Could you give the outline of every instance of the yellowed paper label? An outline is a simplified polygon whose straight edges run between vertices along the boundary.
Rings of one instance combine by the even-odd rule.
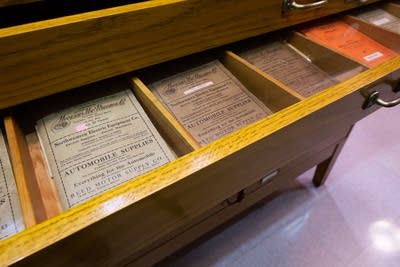
[[[379,26],[397,33],[400,33],[400,18],[393,15],[386,11],[382,9],[377,9],[369,11],[359,14],[358,17],[375,25]]]
[[[173,160],[175,157],[159,134],[130,90],[126,90],[115,94],[81,104],[48,116],[38,121],[37,126],[37,131],[43,146],[62,204],[66,208],[71,207],[101,193]]]
[[[200,145],[205,145],[223,136],[243,127],[264,117],[272,112],[251,94],[219,61],[215,60],[200,66],[156,82],[149,85],[150,88],[174,115],[177,119],[192,135]]]

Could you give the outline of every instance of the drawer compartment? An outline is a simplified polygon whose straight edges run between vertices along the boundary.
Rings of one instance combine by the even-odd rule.
[[[81,104],[98,98],[102,96],[107,96],[122,92],[124,88],[129,88],[128,83],[122,83],[114,80],[111,84],[106,82],[99,83],[83,90],[74,91],[51,97],[27,104],[22,107],[14,109],[5,119],[5,126],[9,142],[12,162],[16,178],[18,182],[22,205],[28,228],[29,227],[55,216],[63,211],[59,194],[63,191],[55,185],[56,177],[51,177],[50,173],[51,169],[48,165],[48,161],[43,151],[39,136],[35,130],[36,121],[48,115],[63,109],[67,106]],[[194,150],[177,131],[171,131],[174,127],[166,122],[158,126],[158,131],[176,155],[181,156]],[[87,143],[97,137],[86,131],[89,130],[97,131],[100,126],[92,125],[87,127],[77,130],[78,138],[85,133]],[[107,127],[107,131],[119,132],[119,125]],[[73,191],[64,189],[64,191],[76,194],[75,192],[83,188],[82,186],[78,186]],[[87,186],[94,188],[99,187],[93,182],[87,182]],[[58,161],[57,168],[62,168],[62,164]],[[96,170],[92,172],[100,174],[101,170]],[[113,119],[110,124],[111,126],[117,120]],[[98,182],[103,180],[101,178],[96,178]],[[61,141],[59,147],[64,147]],[[143,153],[136,152],[143,157]],[[64,180],[70,178],[62,176]],[[138,156],[130,154],[134,158]],[[63,187],[66,181],[62,181]],[[66,165],[71,167],[72,163]],[[99,156],[96,152],[92,152],[96,155]],[[108,170],[112,171],[109,167]]]
[[[20,184],[16,179],[11,164],[8,146],[8,142],[3,126],[0,129],[0,199],[0,240],[3,240],[19,232],[24,230],[29,223],[29,221],[24,218],[21,206],[21,195],[18,190]]]
[[[329,20],[301,30],[309,39],[319,44],[335,51],[339,54],[352,59],[370,68],[377,67],[382,63],[398,56],[400,47],[399,43],[400,35],[389,31],[384,30],[354,17],[347,16],[340,20]]]
[[[365,70],[366,68],[359,64],[330,50],[323,46],[317,44],[297,32],[291,34],[286,38],[274,36],[266,36],[249,44],[244,43],[231,51],[226,52],[224,58],[224,63],[231,68],[232,72],[239,77],[243,76],[243,69],[254,75],[243,78],[251,84],[257,84],[257,79],[255,76],[263,77],[272,83],[278,85],[284,90],[295,96],[297,99],[301,100],[306,98],[333,85],[352,77]],[[263,98],[262,94],[258,93],[257,96]],[[262,92],[267,90],[258,90]]]
[[[182,132],[187,132],[194,143],[194,147],[198,148],[219,138],[267,116],[272,112],[277,112],[299,101],[297,97],[265,78],[242,68],[238,79],[230,73],[230,66],[221,64],[219,60],[212,57],[203,59],[199,57],[191,57],[175,62],[167,63],[155,68],[151,68],[138,75],[143,79],[133,78],[132,83],[133,89],[142,101],[157,117],[167,119]],[[180,71],[183,68],[185,72]]]
[[[381,6],[376,6],[369,8],[362,9],[352,13],[352,16],[354,16],[358,19],[360,19],[368,23],[376,26],[387,31],[394,32],[400,34],[400,5],[395,3],[388,3]]]

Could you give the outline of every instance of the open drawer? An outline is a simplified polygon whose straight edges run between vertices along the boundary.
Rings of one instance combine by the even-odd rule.
[[[250,186],[267,175],[291,163],[302,154],[308,155],[317,150],[330,147],[339,139],[344,137],[350,126],[363,117],[377,109],[375,105],[366,109],[362,109],[365,91],[376,90],[389,97],[396,95],[392,90],[400,78],[400,56],[375,68],[366,71],[352,78],[279,111],[272,115],[234,133],[196,150],[160,168],[101,195],[85,203],[72,208],[51,219],[30,228],[0,243],[0,261],[7,264],[19,261],[21,265],[61,266],[74,264],[99,265],[122,265],[133,261],[153,248],[161,245],[160,240],[166,240],[205,213],[210,212],[210,208],[221,205],[235,193]]]
[[[150,100],[147,109],[157,124],[166,124],[165,133],[181,136],[170,140],[185,151],[178,159],[44,221],[0,242],[0,263],[6,265],[39,266],[100,266],[138,264],[143,256],[159,249],[183,232],[194,231],[217,213],[225,219],[231,217],[222,212],[231,208],[238,212],[276,189],[291,176],[303,171],[297,166],[313,166],[334,152],[336,145],[344,139],[352,125],[378,108],[372,101],[366,104],[366,99],[376,90],[384,100],[399,98],[399,93],[393,91],[399,86],[400,72],[400,56],[343,81],[307,98],[297,95],[277,81],[234,56],[232,52],[223,53],[222,62],[267,105],[272,105],[275,113],[227,136],[202,147],[194,146],[186,134],[161,107]],[[215,8],[215,1],[160,1],[156,0],[114,9],[108,15],[100,11],[45,23],[39,22],[28,27],[19,26],[0,33],[0,47],[5,47],[5,71],[0,74],[1,89],[4,94],[0,102],[3,108],[128,71],[215,46],[359,5],[358,3],[346,4],[341,1],[329,1],[329,8],[321,9],[305,14],[294,12],[282,17],[280,11],[271,15],[272,24],[260,18],[269,15],[262,12],[270,8],[277,9],[278,1],[246,1],[239,5],[234,1],[223,1]],[[179,14],[186,18],[182,21],[198,20],[209,21],[210,25],[201,24],[201,30],[190,32],[175,19]],[[139,34],[135,35],[123,24],[141,21]],[[155,47],[148,44],[177,37],[170,45]],[[114,31],[108,32],[103,29],[108,23],[122,26]],[[73,49],[79,49],[93,43],[95,48],[74,53]],[[231,24],[226,25],[218,12],[226,13]],[[236,27],[241,23],[237,16],[249,18],[242,24],[244,31]],[[270,183],[262,182],[272,174],[276,175]],[[244,195],[241,208],[234,205]],[[46,39],[52,34],[58,36],[53,42]],[[255,16],[243,15],[241,8],[251,13]],[[20,133],[12,130],[8,140]],[[33,37],[38,43],[22,42]],[[34,64],[41,62],[45,65],[42,70]],[[44,43],[48,43],[47,49],[37,49]],[[14,120],[10,120],[11,129],[16,129]],[[18,66],[24,67],[17,73],[12,73]],[[63,62],[66,68],[54,68]],[[152,264],[163,256],[154,256]],[[149,100],[143,93],[142,103]],[[48,75],[36,75],[39,70]],[[271,86],[279,90],[266,91]],[[179,137],[187,141],[180,145]],[[62,36],[63,30],[72,35]],[[165,30],[167,36],[157,35]],[[109,51],[113,47],[118,47],[118,51]],[[198,45],[192,47],[195,38]],[[204,12],[211,9],[216,13]],[[193,13],[196,8],[202,12]],[[83,72],[76,76],[75,71]],[[142,88],[146,85],[137,82]]]

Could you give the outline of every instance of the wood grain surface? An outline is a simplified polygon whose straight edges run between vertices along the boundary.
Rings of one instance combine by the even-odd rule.
[[[189,133],[164,106],[144,83],[139,79],[140,78],[135,77],[131,81],[132,88],[135,94],[140,101],[142,105],[151,117],[153,122],[155,122],[159,129],[164,133],[163,137],[171,144],[178,155],[183,155],[192,151],[200,147],[200,146]]]
[[[252,0],[243,1],[229,0],[224,1],[204,0],[154,0],[53,19],[0,29],[0,109],[69,89],[168,60],[211,48],[326,15],[335,13],[361,5],[358,0],[348,3],[338,0],[331,0],[323,8],[304,11],[294,11],[284,15],[281,14],[281,0],[266,1]]]
[[[344,20],[355,28],[377,42],[385,46],[398,53],[400,53],[400,34],[391,31],[375,25],[353,16],[346,16]]]
[[[189,244],[198,238],[209,232],[243,212],[256,203],[272,195],[283,188],[287,187],[289,183],[299,175],[317,164],[322,160],[331,156],[336,145],[320,150],[316,149],[300,155],[295,159],[279,169],[279,173],[268,184],[263,184],[259,181],[244,190],[245,194],[241,198],[237,198],[224,207],[217,210],[213,210],[214,212],[201,220],[196,224],[175,236],[171,237],[162,243],[157,245],[147,253],[141,256],[128,264],[129,267],[138,266],[152,266],[173,252],[178,250]],[[169,266],[167,261],[166,263],[162,262],[159,266]]]
[[[14,118],[12,116],[4,118],[4,122],[9,148],[10,157],[20,200],[21,207],[24,219],[25,227],[29,228],[35,225],[39,221],[45,219],[45,215],[40,211],[43,211],[43,204],[37,190],[38,188],[34,180],[34,172],[32,162],[29,156],[29,150],[25,140],[25,138]]]
[[[0,0],[0,7],[10,6],[14,5],[25,4],[34,2],[43,1],[41,0]]]
[[[400,17],[400,3],[390,3],[386,4],[384,8],[388,11],[394,15],[398,17]]]
[[[40,194],[39,194],[42,201],[46,219],[51,218],[57,215],[62,212],[62,208],[61,203],[59,199],[57,190],[53,180],[48,173],[48,169],[38,137],[36,133],[25,134],[25,137],[29,151],[29,155],[31,159],[33,165],[34,173],[35,180],[37,181],[37,186]]]
[[[236,54],[230,51],[226,51],[221,60],[226,67],[260,100],[269,108],[274,112],[278,111],[304,99],[305,98],[295,91],[270,75],[264,72]]]
[[[280,111],[256,123],[197,150],[151,172],[73,208],[10,238],[0,242],[0,263],[10,264],[31,255],[26,261],[21,261],[20,265],[48,264],[52,266],[69,266],[79,259],[82,264],[121,264],[131,261],[134,253],[141,251],[164,235],[182,226],[188,221],[221,202],[237,190],[257,180],[273,168],[287,162],[299,152],[312,146],[317,139],[323,142],[336,136],[329,126],[334,124],[336,128],[345,128],[378,108],[374,107],[362,111],[361,106],[364,99],[358,91],[396,71],[395,75],[387,79],[399,79],[400,56],[373,69],[368,70],[353,78]],[[378,87],[390,91],[380,81]],[[87,249],[95,243],[95,249]],[[314,134],[318,133],[319,139]]]

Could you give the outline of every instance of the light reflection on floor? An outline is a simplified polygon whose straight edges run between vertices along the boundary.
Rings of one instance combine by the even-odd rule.
[[[400,227],[392,222],[383,220],[375,222],[371,225],[370,232],[371,237],[373,241],[374,246],[379,250],[384,252],[391,253],[400,251]]]

